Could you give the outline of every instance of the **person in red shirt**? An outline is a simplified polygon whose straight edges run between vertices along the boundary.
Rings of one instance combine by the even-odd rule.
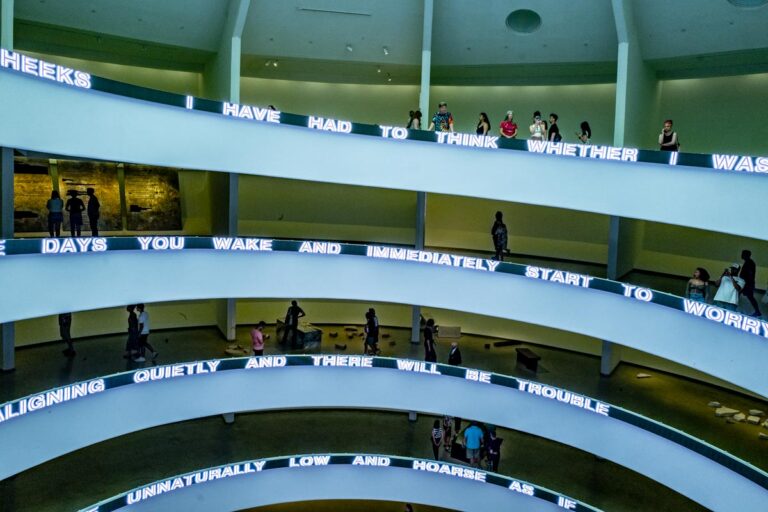
[[[264,351],[264,340],[263,329],[266,325],[264,321],[260,321],[257,325],[252,328],[251,333],[252,347],[254,356],[262,356]]]
[[[517,133],[518,129],[518,125],[513,121],[513,111],[509,110],[506,114],[505,118],[500,124],[500,135],[505,138],[509,138],[511,139],[516,138]]]

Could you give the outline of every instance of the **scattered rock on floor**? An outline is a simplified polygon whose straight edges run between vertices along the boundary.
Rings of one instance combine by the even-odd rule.
[[[747,416],[743,413],[738,413],[733,416],[733,419],[738,422],[742,422],[745,421],[746,417]]]
[[[755,409],[751,409],[750,408],[749,413],[751,416],[757,416],[759,417],[764,416],[765,413],[761,410]]]
[[[767,420],[763,422],[762,425],[764,428],[768,429],[768,420]]]
[[[651,375],[646,373],[638,373],[636,376],[636,378],[640,379],[649,378],[651,377]]]
[[[746,418],[746,420],[747,422],[754,425],[758,425],[760,422],[760,417],[758,416],[753,416],[751,415]]]
[[[329,335],[329,337],[333,338],[337,338],[339,334],[337,333],[339,332],[330,332]]]
[[[716,401],[712,401],[707,404],[709,408],[710,407],[715,408],[719,408],[721,407],[721,403]]]
[[[355,326],[346,326],[345,325],[344,330],[349,332],[352,331],[357,331],[357,327]]]
[[[394,346],[396,345],[396,341],[392,340],[394,341],[390,341],[389,344],[389,346]]]
[[[387,333],[383,333],[385,334],[382,334],[382,338],[385,339],[387,339],[391,337],[391,334]]]
[[[715,410],[715,416],[720,417],[730,417],[740,412],[737,410],[726,407],[720,407]]]
[[[761,440],[768,440],[768,435],[767,435],[763,433],[759,433],[758,438]]]
[[[492,346],[488,343],[487,342],[484,346],[484,349],[489,350],[491,347]]]
[[[727,417],[726,420],[727,423],[734,424],[738,422],[732,417],[731,417]]]
[[[338,350],[345,350],[347,349],[347,345],[345,344],[335,344],[335,348]]]

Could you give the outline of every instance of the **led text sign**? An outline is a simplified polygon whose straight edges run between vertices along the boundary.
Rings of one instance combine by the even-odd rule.
[[[63,84],[86,89],[91,88],[91,75],[87,73],[51,63],[16,52],[9,51],[5,49],[0,49],[0,67],[14,70],[26,74],[57,82]]]

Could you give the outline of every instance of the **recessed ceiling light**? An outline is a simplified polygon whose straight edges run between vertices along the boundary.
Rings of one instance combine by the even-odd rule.
[[[377,73],[381,73],[382,72],[381,67],[377,67]]]
[[[385,56],[388,55],[389,55],[389,51],[387,47],[385,45],[383,48],[383,52]]]
[[[542,21],[540,15],[533,10],[525,9],[519,9],[512,12],[507,16],[506,21],[507,27],[516,32],[522,34],[527,34],[535,32],[540,28]]]
[[[278,67],[278,60],[275,60],[273,63],[273,67]]]
[[[758,8],[768,4],[768,0],[728,0],[733,6],[741,8]]]
[[[271,60],[267,60],[265,63],[265,67],[266,67],[270,66],[272,62]]]
[[[346,46],[346,51],[351,52],[353,52],[353,48],[352,45],[348,44]]]

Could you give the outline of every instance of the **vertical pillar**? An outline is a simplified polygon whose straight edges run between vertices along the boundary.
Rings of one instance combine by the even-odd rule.
[[[210,173],[211,213],[212,217],[211,230],[212,234],[219,236],[230,236],[234,237],[238,235],[239,175],[232,173],[219,173],[214,172]],[[224,337],[229,341],[236,340],[236,299],[228,298],[217,301],[217,324]]]
[[[123,163],[119,163],[117,166],[117,178],[119,191],[120,207],[121,229],[124,232],[128,230],[128,207],[125,184],[125,169]]]
[[[14,46],[13,44],[14,36],[13,32],[14,14],[14,0],[0,0],[0,48],[8,50],[13,50]]]
[[[14,235],[14,175],[13,148],[1,147],[0,152],[0,239],[12,239]],[[0,371],[12,371],[15,366],[15,327],[13,322],[0,324]]]
[[[430,80],[431,68],[431,50],[433,15],[433,0],[424,0],[423,19],[423,32],[421,77],[419,101],[419,108],[426,119],[429,112]],[[426,198],[426,192],[417,192],[416,222],[415,245],[416,249],[423,249],[425,242]],[[420,330],[421,307],[414,305],[412,309],[412,320],[411,343],[420,343]]]

